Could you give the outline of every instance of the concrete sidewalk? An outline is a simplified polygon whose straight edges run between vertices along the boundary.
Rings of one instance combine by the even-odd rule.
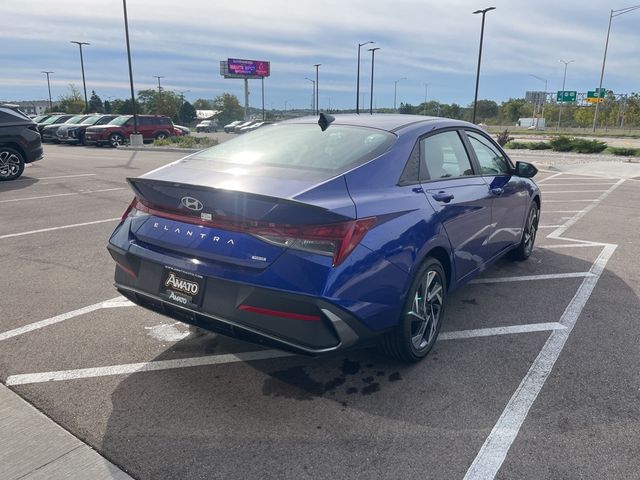
[[[130,476],[105,459],[94,450],[44,415],[5,386],[0,383],[0,480],[7,480],[63,480],[76,479],[89,480],[132,480]]]

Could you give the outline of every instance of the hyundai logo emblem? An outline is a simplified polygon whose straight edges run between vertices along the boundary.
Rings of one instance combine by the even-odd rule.
[[[182,197],[181,202],[182,205],[187,208],[194,211],[200,211],[203,209],[203,205],[198,199],[188,196],[184,196],[186,197]]]

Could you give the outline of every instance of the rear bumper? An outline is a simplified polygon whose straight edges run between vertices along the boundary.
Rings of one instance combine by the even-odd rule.
[[[168,299],[160,287],[164,266],[126,253],[110,244],[108,248],[115,261],[133,272],[135,277],[117,265],[115,275],[115,285],[119,292],[136,304],[185,323],[228,336],[299,353],[315,355],[341,350],[380,334],[371,330],[347,311],[322,298],[280,291],[258,286],[235,282],[220,278],[205,277],[205,285],[200,306],[179,304]]]

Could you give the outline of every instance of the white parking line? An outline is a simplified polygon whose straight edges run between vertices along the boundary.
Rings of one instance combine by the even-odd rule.
[[[251,352],[228,354],[146,362],[69,370],[25,374],[9,375],[6,380],[6,385],[19,385],[109,376],[130,374],[134,373],[194,367],[280,358],[294,356],[295,354],[278,350],[261,350]],[[473,338],[545,331],[552,331],[566,328],[555,321],[554,323],[542,323],[449,332],[444,332],[439,336],[438,341],[443,341]]]
[[[538,227],[539,229],[548,228],[557,228],[562,226],[564,225],[539,225]]]
[[[544,274],[506,277],[486,278],[475,279],[470,281],[469,284],[480,284],[503,283],[525,281],[560,279],[571,278],[580,278],[593,275],[589,272],[570,272],[568,273]]]
[[[546,245],[538,246],[535,248],[550,249],[568,248],[591,247],[601,247],[605,245],[601,243],[595,243],[587,242],[585,243],[560,244],[552,245]]]
[[[544,210],[543,208],[542,213],[578,213],[582,211],[583,210]]]
[[[611,187],[596,199],[592,204],[588,206],[580,212],[575,215],[570,219],[562,226],[550,233],[546,238],[557,238],[564,234],[568,228],[572,226],[585,215],[593,209],[600,202],[605,198],[618,187],[624,183],[625,179],[620,179]]]
[[[608,185],[610,186],[615,184],[615,182],[605,183],[601,183],[590,182],[586,183],[549,183],[543,186],[545,187],[558,186],[581,186],[600,185]]]
[[[441,332],[438,337],[438,341],[445,340],[451,340],[472,338],[503,335],[536,332],[567,328],[558,322],[548,322],[546,323],[539,323],[501,327],[468,330],[447,332]]]
[[[553,330],[547,341],[513,395],[465,475],[464,480],[494,479],[506,457],[508,452],[531,408],[560,354],[579,316],[592,293],[609,259],[616,249],[616,245],[606,245],[589,271],[593,274],[584,279],[581,285],[562,315],[560,323],[567,328]]]
[[[544,199],[543,201],[546,203],[559,203],[578,202],[598,202],[598,199],[586,199],[576,200],[572,199],[570,200],[550,200]]]
[[[98,193],[115,191],[124,190],[124,187],[117,187],[119,188],[114,188],[84,191],[67,193],[47,195],[44,196],[26,197],[4,200],[0,200],[0,203],[5,203],[26,201],[50,198],[70,196],[82,195],[94,193]]]
[[[85,226],[98,224],[120,220],[120,217],[116,217],[107,219],[81,223],[41,229],[23,232],[11,234],[0,235],[0,240],[3,239],[16,237],[59,230]]]
[[[64,175],[60,176],[42,177],[37,177],[23,178],[15,180],[12,183],[23,181],[42,180],[62,179],[82,177],[92,176],[96,176],[98,174],[92,173],[88,173],[84,174]]]
[[[553,175],[551,175],[540,180],[535,183],[539,184],[542,183],[559,176],[563,174],[562,171],[561,173],[557,173]]]
[[[595,192],[599,193],[607,191],[608,190],[572,190],[552,191],[548,191],[542,190],[542,193],[547,194],[558,194],[563,193],[561,194],[572,193],[584,193]]]
[[[124,306],[133,305],[132,303],[125,299],[126,298],[121,296],[113,299],[101,302],[43,320],[4,332],[0,334],[0,341],[15,337],[39,329],[91,312],[97,310],[104,308],[112,308]]]

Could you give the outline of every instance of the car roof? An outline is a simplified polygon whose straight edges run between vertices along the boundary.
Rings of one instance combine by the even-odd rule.
[[[337,115],[330,115],[336,119],[331,124],[339,125],[360,126],[380,129],[395,132],[405,128],[419,124],[430,124],[434,128],[456,125],[465,126],[475,126],[467,122],[445,118],[416,115],[402,114],[335,114]],[[287,120],[281,123],[318,123],[318,116],[308,116]]]

